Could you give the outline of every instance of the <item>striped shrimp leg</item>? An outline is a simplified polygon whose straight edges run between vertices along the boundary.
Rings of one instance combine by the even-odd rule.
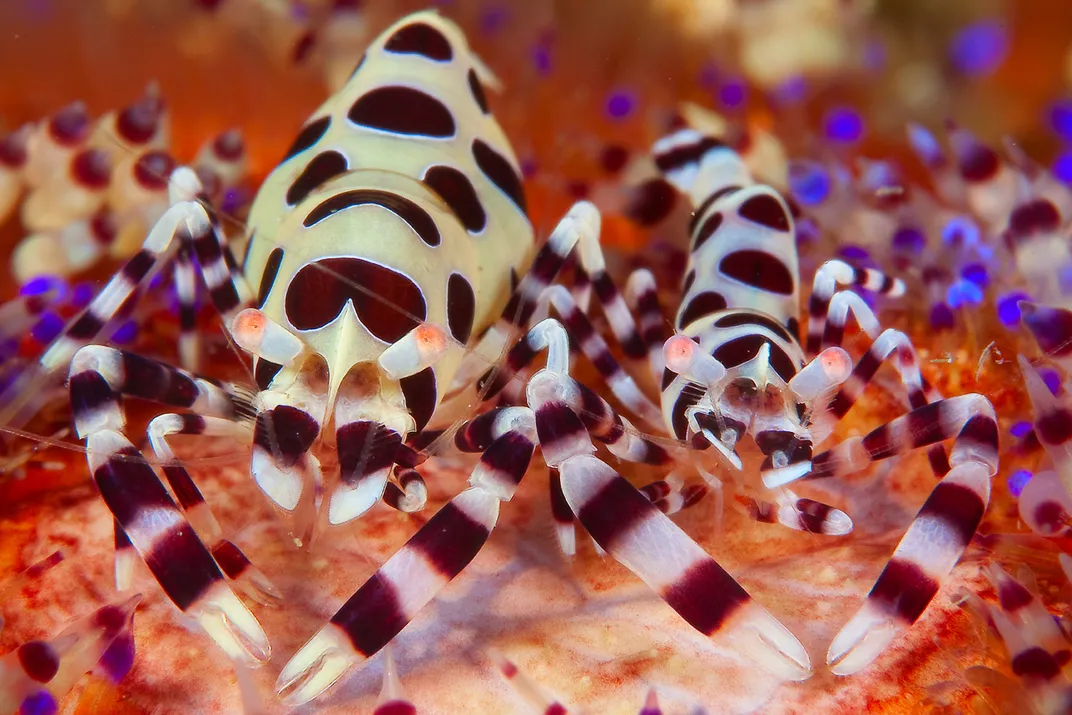
[[[196,329],[198,305],[197,282],[197,272],[192,252],[188,246],[182,246],[178,251],[172,267],[173,282],[178,302],[180,329],[178,340],[179,361],[183,368],[192,371],[198,371],[200,358],[200,337]]]
[[[844,512],[821,502],[806,498],[801,498],[787,488],[777,491],[775,503],[744,496],[738,497],[738,502],[742,504],[750,518],[761,523],[777,523],[795,530],[830,536],[844,536],[853,530],[853,523],[850,517]]]
[[[178,608],[196,620],[232,660],[251,666],[267,661],[270,653],[269,643],[257,620],[235,595],[216,561],[159,480],[150,465],[124,436],[112,430],[102,428],[87,437],[87,452],[93,476],[105,502],[134,547],[167,595]]]
[[[652,375],[657,377],[661,375],[664,367],[662,346],[669,337],[670,331],[659,301],[657,287],[654,276],[649,270],[641,268],[634,271],[627,280],[624,292],[628,308],[638,315],[640,335],[648,352],[649,369]]]
[[[661,425],[661,416],[658,407],[646,396],[633,379],[615,358],[608,345],[576,302],[569,290],[563,286],[553,285],[544,290],[539,302],[553,306],[582,353],[596,368],[615,396],[633,413],[638,415],[651,426]],[[507,351],[504,370],[496,374],[497,368],[491,368],[478,383],[478,389],[484,390],[487,378],[495,380],[483,396],[483,400],[491,400],[506,385],[504,374],[522,374],[538,357],[544,344],[544,321],[540,322]]]
[[[575,554],[575,536],[572,513],[561,492],[561,481],[556,465],[571,454],[590,451],[590,437],[605,444],[614,455],[626,461],[656,465],[668,465],[672,460],[671,455],[661,446],[641,436],[629,421],[615,412],[611,405],[590,389],[565,375],[549,371],[542,371],[529,380],[530,404],[535,410],[544,460],[552,467],[550,483],[552,511],[557,537],[563,553],[569,556]],[[703,485],[691,485],[686,489],[656,482],[648,486],[647,496],[667,511],[677,511],[695,503],[707,492]],[[490,426],[495,418],[494,411],[476,419],[456,435],[456,445],[463,451],[478,451],[490,443]],[[553,321],[547,321],[536,327],[556,334],[563,344],[568,342],[565,331]]]
[[[925,385],[920,372],[916,351],[907,336],[897,330],[887,329],[881,333],[852,369],[850,373],[824,405],[814,410],[812,434],[816,442],[822,442],[833,428],[834,424],[845,417],[870,383],[883,363],[889,363],[897,370],[901,383],[906,390],[909,407],[914,410],[923,407],[932,401],[932,397],[941,398]],[[934,444],[927,453],[937,478],[943,476],[949,469],[944,447]],[[826,350],[839,349],[835,346]]]
[[[200,435],[229,437],[241,443],[249,443],[250,430],[247,424],[229,419],[193,414],[164,414],[153,419],[148,426],[148,436],[154,452],[161,464],[166,478],[180,505],[226,576],[251,598],[262,604],[280,600],[281,596],[272,583],[259,571],[233,542],[225,538],[222,529],[200,491],[184,466],[175,456],[168,442],[172,435]]]
[[[899,279],[893,278],[873,269],[854,267],[840,260],[831,260],[822,264],[815,274],[812,292],[809,302],[809,319],[806,352],[811,355],[816,355],[826,346],[840,344],[848,314],[851,310],[863,331],[873,334],[879,332],[874,327],[874,315],[859,296],[849,292],[837,293],[838,286],[857,287],[890,297],[899,297],[905,294],[905,284]],[[829,319],[831,326],[827,325]]]
[[[94,345],[80,349],[71,362],[70,391],[76,431],[86,442],[89,467],[105,502],[121,530],[175,605],[199,621],[208,633],[232,659],[251,664],[266,661],[270,647],[259,623],[231,590],[217,562],[143,456],[121,432],[125,422],[122,405],[122,396],[134,396],[177,407],[191,408],[201,414],[234,419],[242,408],[240,399],[219,385],[132,353]],[[117,544],[126,546],[117,533]]]
[[[973,393],[954,397],[927,404],[878,427],[863,437],[849,438],[812,459],[812,471],[805,476],[806,480],[845,476],[863,470],[872,462],[887,459],[923,447],[927,447],[955,437],[954,450],[959,445],[963,456],[966,449],[973,460],[984,463],[996,472],[996,424],[993,407],[983,395]]]
[[[284,666],[275,685],[282,698],[291,706],[308,702],[336,683],[346,672],[379,652],[455,577],[472,561],[486,542],[497,521],[500,501],[510,499],[529,465],[536,443],[536,429],[531,411],[524,407],[501,408],[492,421],[474,430],[489,440],[469,480],[472,486],[447,503],[362,585],[321,629]],[[568,361],[568,348],[562,359]]]
[[[250,292],[225,246],[223,237],[209,212],[195,199],[201,189],[200,183],[191,169],[181,167],[173,172],[169,186],[171,206],[154,225],[141,248],[112,278],[81,314],[49,346],[40,359],[37,379],[42,380],[67,366],[79,348],[94,341],[114,319],[122,307],[159,266],[166,262],[177,246],[188,243],[197,259],[215,307],[228,323],[240,307],[249,300]],[[0,397],[0,404],[5,404],[0,422],[9,422],[12,416],[20,415],[23,398],[8,391]],[[21,387],[20,392],[34,392]]]
[[[629,411],[639,416],[650,425],[659,427],[662,423],[661,411],[640,389],[632,378],[615,359],[608,345],[577,304],[568,290],[561,286],[550,286],[541,298],[551,304],[562,318],[564,325],[580,349],[599,372],[613,393]],[[616,303],[620,303],[620,311],[625,313],[630,323],[632,319],[624,302],[604,272],[602,280],[594,282],[597,294],[603,299],[611,289]],[[528,363],[536,357],[531,348],[532,341],[527,335],[523,347],[519,344],[519,350],[525,351],[525,355],[510,356],[508,362],[520,361],[523,356]],[[647,356],[647,349],[645,345],[640,351],[639,357]],[[635,335],[637,342],[641,344],[639,336]],[[610,312],[605,304],[604,310]],[[636,333],[635,326],[630,329]]]
[[[547,288],[555,281],[575,247],[584,235],[594,236],[593,240],[598,241],[600,221],[598,210],[591,203],[583,201],[574,205],[557,225],[546,242],[537,253],[531,266],[515,287],[499,319],[483,340],[506,346],[511,339],[511,335],[530,324],[540,304],[541,297]],[[486,370],[475,382],[486,400],[496,396],[531,359],[525,361],[521,352],[508,358],[506,366],[496,366]],[[470,379],[470,374],[463,365],[454,384]]]
[[[606,269],[606,262],[600,242],[601,218],[599,212],[592,207],[589,218],[590,231],[580,232],[576,248],[576,255],[581,275],[587,276],[613,334],[627,357],[635,361],[648,359],[654,377],[662,373],[658,362],[657,341],[662,335],[662,314],[658,302],[654,278],[649,271],[642,269],[634,272],[627,281],[627,295],[623,296]],[[633,309],[640,309],[642,322],[639,328],[633,314]],[[576,307],[577,312],[585,314],[585,307]],[[657,410],[653,409],[654,417],[658,423]],[[560,311],[558,304],[553,302]]]
[[[0,659],[0,712],[39,713],[55,713],[62,699],[87,672],[96,669],[107,674],[121,675],[126,673],[119,663],[111,664],[105,661],[109,653],[116,657],[123,655],[112,649],[114,644],[125,633],[130,633],[135,609],[141,599],[141,595],[135,595],[120,603],[106,606],[77,621],[50,640],[35,640],[24,643],[12,652]]]
[[[850,311],[862,331],[874,341],[827,405],[813,414],[813,436],[816,442],[822,442],[834,424],[845,416],[870,382],[883,362],[889,362],[896,368],[907,395],[909,407],[913,409],[941,399],[941,393],[925,382],[920,372],[915,348],[903,333],[889,329],[879,334],[880,324],[872,309],[853,290],[837,292],[827,301],[822,298],[836,289],[837,284],[847,284],[851,272],[851,283],[887,295],[901,295],[905,291],[903,282],[870,269],[851,268],[839,261],[829,261],[817,271],[812,295],[808,342],[809,351],[814,354],[824,350],[815,359],[820,360],[843,344],[845,327]],[[936,444],[927,452],[934,474],[939,478],[950,470],[945,448]]]
[[[861,607],[835,637],[827,653],[827,664],[837,675],[850,675],[866,667],[921,616],[967,548],[977,529],[989,501],[991,479],[998,466],[998,434],[993,407],[980,395],[966,395],[927,405],[870,433],[858,447],[872,459],[884,458],[902,451],[897,448],[914,442],[928,444],[955,433],[957,425],[962,425],[953,444],[950,459],[951,469],[933,490],[910,525]]]
[[[578,454],[560,465],[563,492],[567,501],[583,526],[600,546],[644,581],[692,626],[705,635],[725,637],[741,652],[774,675],[788,680],[804,680],[811,674],[810,660],[805,649],[793,635],[761,606],[694,541],[626,480],[596,457]]]
[[[661,315],[652,280],[645,283],[644,274],[634,279],[640,290],[637,301],[643,300],[644,320],[656,327],[648,329],[647,342],[634,320],[630,307],[607,272],[599,240],[601,220],[598,210],[590,202],[578,202],[567,214],[538,254],[531,269],[520,281],[494,330],[501,336],[508,335],[510,327],[518,328],[530,324],[540,307],[549,304],[556,308],[590,360],[596,365],[612,390],[631,411],[653,424],[660,424],[659,411],[616,361],[602,337],[595,331],[575,296],[567,288],[552,285],[568,256],[575,251],[581,275],[591,284],[617,340],[630,359],[650,359],[653,348],[649,343],[653,336],[660,336]],[[516,374],[522,374],[536,356],[530,336],[525,336],[508,353],[505,366],[490,369],[477,381],[478,389],[485,391],[484,399],[495,397]],[[581,295],[587,292],[586,286],[582,286]]]
[[[639,491],[656,505],[664,514],[671,515],[695,505],[708,494],[710,488],[705,484],[685,484],[679,473],[671,473],[667,478],[654,481],[641,487]]]
[[[180,175],[173,180],[172,192],[173,205],[153,227],[140,251],[132,257],[108,283],[83,312],[46,351],[41,360],[43,367],[48,370],[60,369],[68,363],[78,348],[95,339],[147,277],[168,258],[173,247],[178,243],[175,239],[184,230],[193,235],[201,235],[209,230],[209,219],[199,204],[192,200],[196,192],[196,185],[184,180],[191,177]]]
[[[528,407],[507,407],[462,426],[456,440],[462,448],[480,449],[481,456],[469,479],[470,487],[442,507],[424,526],[342,605],[333,617],[285,665],[275,685],[278,692],[290,706],[308,702],[336,683],[346,672],[379,652],[454,578],[476,557],[497,522],[500,501],[510,501],[528,468],[537,443],[541,444],[545,463],[555,468],[564,458],[596,450],[583,425],[567,405],[553,398],[559,385],[568,384],[569,340],[564,328],[556,321],[547,319],[530,331],[537,341],[536,350],[548,352],[547,367],[534,376],[527,387]]]
[[[486,542],[498,519],[499,498],[479,486],[463,492],[445,505],[397,552],[351,596],[327,623],[284,666],[276,683],[276,689],[289,706],[296,706],[312,700],[339,680],[346,672],[376,654],[396,636],[438,592],[469,564]]]

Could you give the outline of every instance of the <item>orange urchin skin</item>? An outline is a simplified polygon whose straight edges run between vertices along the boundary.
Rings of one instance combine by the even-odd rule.
[[[719,643],[712,649],[619,564],[596,557],[587,543],[572,565],[556,555],[546,500],[547,471],[534,467],[478,560],[400,637],[397,656],[406,690],[424,710],[506,712],[517,702],[481,654],[492,644],[565,700],[599,713],[635,713],[649,684],[677,689],[727,712],[917,712],[938,683],[951,683],[943,705],[971,712],[977,696],[958,673],[971,664],[1004,669],[972,620],[952,599],[960,587],[992,595],[979,570],[989,557],[1025,558],[980,538],[917,626],[873,667],[849,679],[820,673],[803,685],[778,684]],[[148,19],[135,12],[115,21],[61,10],[45,23],[21,17],[22,3],[0,3],[0,26],[25,28],[18,43],[0,43],[0,66],[26,68],[0,88],[0,115],[12,124],[38,117],[80,96],[95,115],[137,96],[151,77],[158,78],[173,114],[174,153],[190,157],[203,139],[232,124],[243,128],[255,177],[266,174],[323,92],[312,70],[263,62],[248,37],[234,38],[213,55],[179,61],[177,34],[191,27],[170,11]],[[599,172],[589,157],[562,150],[563,135],[623,143],[641,151],[652,137],[632,124],[610,124],[601,114],[601,100],[612,83],[634,82],[647,105],[671,107],[677,99],[707,100],[692,80],[702,56],[697,47],[674,40],[673,29],[655,25],[643,2],[617,3],[612,14],[601,0],[551,12],[540,3],[520,37],[474,38],[474,46],[505,79],[507,95],[491,99],[509,135],[538,157],[554,181],[593,179]],[[298,550],[247,476],[248,455],[229,443],[180,446],[179,455],[230,454],[225,466],[196,466],[193,472],[227,531],[288,597],[282,610],[256,608],[276,649],[272,664],[252,676],[267,705],[276,670],[340,602],[411,535],[426,516],[461,488],[468,461],[459,467],[433,460],[424,468],[432,492],[429,511],[413,518],[382,509],[306,552]],[[68,563],[0,608],[7,621],[0,653],[30,638],[47,636],[112,598],[110,517],[90,485],[81,454],[52,450],[49,455],[67,466],[20,481],[0,476],[0,576],[17,572],[58,547],[68,552]],[[870,587],[901,533],[894,522],[885,532],[839,541],[753,524],[728,511],[718,533],[710,502],[681,515],[678,522],[802,640],[819,663],[831,638]],[[136,583],[148,595],[136,618],[136,667],[118,689],[94,680],[78,695],[77,713],[237,712],[241,707],[233,673],[207,638],[180,625],[177,613],[143,572]],[[972,334],[929,336],[919,306],[908,307],[903,325],[922,348],[923,372],[947,395],[979,390],[994,402],[1004,428],[1027,415],[1014,355],[1030,348],[980,317]],[[1022,136],[1037,121],[1039,104],[1050,97],[1056,44],[1044,39],[1062,24],[1038,2],[1038,10],[1019,8],[1018,33],[1041,32],[987,86],[1003,90],[1000,116]],[[903,527],[933,484],[923,456],[898,461],[888,494]],[[548,26],[557,26],[561,49],[556,61],[572,72],[543,81],[526,69],[527,55],[508,51]],[[1003,477],[1019,466],[1033,467],[1038,455],[1009,455],[1006,450],[983,531],[993,534],[1020,530]],[[376,697],[380,665],[371,663],[325,703],[324,712],[369,711]],[[873,388],[836,432],[840,437],[865,431],[899,414],[896,400]],[[572,201],[555,182],[527,186],[534,223],[545,234]],[[604,242],[628,254],[645,248],[650,235],[619,216],[604,220]],[[164,355],[175,326],[162,321],[142,349]],[[373,31],[420,3],[397,3],[371,12]],[[875,156],[904,151],[899,143],[875,136],[867,147]],[[81,34],[94,21],[100,43],[111,52],[88,53]],[[981,350],[994,338],[1005,362],[977,365]],[[477,3],[457,3],[458,19],[476,28]],[[10,224],[0,228],[1,256],[22,233]],[[655,478],[650,469],[630,468],[640,481]],[[953,363],[928,362],[960,349]],[[145,420],[134,419],[130,434],[141,435]],[[684,712],[685,702],[669,701],[668,712]],[[850,487],[869,477],[849,477]]]

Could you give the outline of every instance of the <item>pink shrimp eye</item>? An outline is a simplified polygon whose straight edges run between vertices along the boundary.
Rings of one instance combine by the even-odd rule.
[[[674,336],[668,340],[665,346],[664,351],[667,367],[674,371],[678,371],[685,369],[691,361],[693,352],[695,345],[692,340],[684,336]]]
[[[259,311],[255,309],[248,309],[243,311],[235,318],[234,325],[234,332],[238,333],[251,339],[259,339],[263,334],[265,327],[265,320],[263,314]]]
[[[825,372],[830,375],[838,375],[847,374],[852,368],[851,360],[845,352],[836,350],[828,350],[823,352],[821,356],[822,366]]]
[[[423,324],[417,328],[416,336],[417,341],[423,350],[436,351],[441,350],[445,347],[446,337],[441,329],[433,325]]]

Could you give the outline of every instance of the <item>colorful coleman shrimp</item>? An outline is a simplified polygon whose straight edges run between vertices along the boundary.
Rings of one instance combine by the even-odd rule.
[[[795,480],[836,477],[919,447],[927,447],[935,474],[942,478],[902,539],[863,607],[837,635],[826,657],[834,673],[851,674],[866,666],[922,614],[974,535],[989,500],[990,480],[997,468],[997,428],[992,406],[982,395],[970,394],[943,400],[921,377],[914,349],[903,332],[884,330],[861,297],[851,291],[835,292],[838,285],[863,288],[893,297],[904,293],[903,283],[870,269],[856,269],[841,261],[828,261],[816,272],[805,349],[816,358],[806,363],[798,337],[798,271],[792,219],[787,205],[772,188],[754,184],[738,156],[715,140],[685,128],[656,144],[655,164],[696,206],[691,228],[692,244],[673,336],[661,345],[654,278],[643,269],[630,277],[625,302],[601,268],[589,276],[624,353],[663,373],[662,418],[669,434],[700,449],[712,446],[738,470],[742,465],[735,446],[749,432],[765,457],[760,476],[766,489],[781,488]],[[710,634],[742,617],[753,605],[741,587],[653,507],[635,500],[629,483],[600,461],[584,455],[561,465],[561,487],[568,505],[562,527],[568,531],[571,510],[601,546],[658,590],[697,628]],[[813,452],[856,401],[884,361],[898,369],[912,412],[816,456]],[[818,533],[845,534],[852,528],[846,514],[783,489],[774,505],[750,496],[752,517]],[[552,288],[549,296],[584,352],[613,387],[628,378],[565,290]],[[840,345],[849,313],[874,342],[855,366]],[[685,486],[676,500],[667,498],[667,483],[646,491],[666,512],[689,505],[696,492]],[[620,398],[640,415],[648,415],[655,406]],[[515,349],[506,364],[521,369],[528,356]],[[628,308],[639,309],[643,333],[634,324]],[[955,437],[951,456],[937,443]],[[791,649],[781,649],[778,656],[792,662]],[[704,590],[714,595],[706,600],[695,595]],[[797,661],[806,673],[806,655]],[[764,663],[775,671],[778,660]]]

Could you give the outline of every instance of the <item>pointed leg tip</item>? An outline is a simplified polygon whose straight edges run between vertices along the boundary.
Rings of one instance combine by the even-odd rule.
[[[755,612],[750,616],[745,635],[739,641],[742,652],[772,674],[784,680],[797,682],[807,680],[813,672],[810,656],[802,644],[781,622],[757,605]]]
[[[889,619],[873,614],[866,604],[842,629],[828,648],[827,665],[830,671],[839,676],[853,675],[869,665],[888,648],[900,630]]]
[[[275,691],[287,706],[296,707],[309,702],[319,696],[343,677],[359,658],[341,634],[336,632],[333,626],[329,624],[308,641],[284,666],[275,683]]]
[[[245,606],[230,589],[226,587],[213,597],[201,613],[195,616],[206,632],[232,660],[247,667],[256,668],[267,662],[271,656],[271,646],[258,620]]]

